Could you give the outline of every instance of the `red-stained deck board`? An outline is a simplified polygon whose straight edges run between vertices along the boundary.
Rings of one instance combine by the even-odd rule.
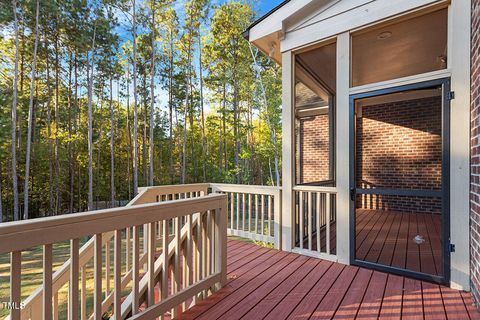
[[[211,302],[219,302],[234,292],[267,269],[277,261],[282,258],[288,255],[288,253],[271,250],[261,256],[261,259],[251,261],[234,271],[228,274],[227,278],[231,280],[228,284],[209,298],[209,303],[203,301],[196,305],[194,310],[190,310],[184,313],[184,319],[189,319],[191,314],[196,318],[214,306]]]
[[[290,254],[275,261],[265,270],[254,278],[217,304],[216,306],[199,316],[198,319],[208,320],[211,319],[219,319],[224,314],[237,305],[239,301],[243,301],[247,296],[259,288],[263,284],[273,277],[284,268],[293,263],[299,258],[301,258],[294,254]],[[248,306],[248,301],[246,301],[246,306]]]
[[[234,246],[231,239],[228,244],[228,254],[235,253],[238,257],[241,253],[238,249],[243,248],[247,253],[228,265],[228,283],[224,287],[182,314],[178,319],[268,319],[273,320],[292,319],[401,319],[480,319],[480,314],[472,304],[471,294],[430,283],[362,268],[355,267],[271,249],[259,248],[250,243]]]
[[[265,272],[254,279],[226,299],[221,307],[219,305],[217,309],[225,308],[226,311],[219,316],[220,312],[215,312],[207,313],[201,316],[200,319],[229,319],[233,320],[240,319],[248,310],[252,308],[269,293],[279,285],[283,282],[282,281],[299,268],[309,259],[305,256],[299,257],[292,255],[280,261]],[[242,301],[242,303],[238,305],[238,301]]]
[[[264,248],[262,248],[258,246],[253,247],[250,245],[246,245],[248,246],[241,246],[240,248],[236,248],[232,250],[228,250],[229,254],[227,257],[227,265],[229,265],[237,261],[242,260],[248,255],[249,255],[257,251],[259,251]]]
[[[287,319],[302,319],[309,318],[317,306],[329,291],[331,287],[335,281],[340,275],[345,267],[344,265],[338,264],[334,264],[327,272],[327,274],[320,280],[319,280],[311,290],[300,302]]]
[[[239,268],[249,263],[251,263],[251,261],[255,261],[258,257],[260,257],[264,254],[271,251],[271,250],[264,248],[260,248],[260,250],[258,250],[251,252],[243,258],[231,263],[227,263],[227,268],[229,273],[233,272]]]
[[[395,214],[394,217],[394,221],[391,227],[386,239],[380,255],[377,260],[378,263],[387,265],[391,265],[394,252],[396,245],[399,232],[401,226],[402,218],[403,218],[402,214]]]
[[[469,293],[462,291],[460,293],[463,299],[465,306],[470,317],[470,319],[476,319],[474,320],[480,319],[480,314],[474,304],[473,299],[470,293]]]
[[[356,274],[356,275],[336,312],[335,311],[334,319],[353,319],[355,318],[361,303],[367,287],[367,285],[365,285],[369,283],[373,271],[368,269],[360,268]]]
[[[324,297],[311,316],[310,319],[331,319],[335,313],[343,298],[350,286],[357,273],[359,268],[351,266],[346,266],[340,275],[330,289],[328,293]]]
[[[438,225],[441,219],[441,215],[418,213],[406,213],[390,211],[357,209],[357,216],[363,216],[368,215],[372,216],[367,224],[362,223],[368,219],[363,218],[361,222],[357,224],[356,230],[357,234],[356,243],[356,259],[400,268],[404,268],[433,275],[442,275],[442,270],[441,243],[438,229]],[[417,235],[423,236],[424,241],[419,243],[415,241]]]
[[[326,261],[322,261],[293,289],[279,302],[275,308],[271,310],[267,316],[263,319],[273,320],[277,319],[286,318],[304,298],[312,289],[317,282],[321,280],[333,264],[333,263]]]
[[[357,249],[357,259],[364,260],[372,248],[377,246],[376,243],[377,239],[382,231],[390,229],[386,225],[388,221],[389,216],[381,214],[380,217],[368,232],[368,233],[363,242]]]
[[[446,313],[448,319],[469,319],[470,317],[464,303],[460,292],[456,290],[449,288],[445,287],[441,287],[441,291],[444,305]]]
[[[380,255],[382,251],[388,234],[391,228],[394,221],[395,215],[389,215],[385,221],[384,225],[382,227],[379,231],[375,239],[375,240],[370,248],[368,248],[368,252],[360,259],[364,259],[368,261],[372,261],[377,262]],[[356,257],[359,258],[361,257]]]
[[[423,320],[424,317],[422,295],[422,289],[421,282],[417,280],[406,278],[404,281],[404,290],[402,310],[402,319],[411,320]]]
[[[424,309],[429,311],[425,313],[425,320],[441,320],[446,319],[446,316],[442,296],[439,285],[424,282],[422,285],[422,294]]]
[[[308,275],[322,260],[308,258],[306,262],[292,274],[282,282],[282,284],[277,287],[271,292],[257,303],[253,308],[248,311],[248,313],[244,314],[242,319],[252,319],[257,318],[261,319],[264,317],[284,299],[287,294],[292,291],[295,286],[302,282],[303,279],[308,276]]]
[[[379,319],[384,320],[394,320],[401,319],[402,304],[404,287],[404,278],[399,276],[393,275],[388,275],[388,276],[384,293],[382,300],[382,303],[380,311]]]
[[[375,271],[374,271],[371,278],[361,304],[358,312],[357,317],[361,319],[373,319],[378,317],[380,310],[384,292],[386,286],[387,274]]]

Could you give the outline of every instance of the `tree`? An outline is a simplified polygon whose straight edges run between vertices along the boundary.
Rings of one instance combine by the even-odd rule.
[[[269,113],[269,108],[265,86],[261,73],[261,68],[256,58],[258,54],[258,49],[255,55],[251,45],[250,44],[250,50],[254,64],[255,69],[257,73],[257,77],[259,85],[261,92],[263,106],[265,111],[264,113],[266,120],[267,125],[269,129],[273,146],[277,146],[277,135],[275,126],[272,124]],[[280,182],[279,161],[279,154],[275,149],[274,154],[274,163],[275,179],[275,183],[279,188],[281,184]],[[272,183],[273,185],[273,178]]]
[[[95,51],[96,29],[96,23],[94,23],[91,49],[91,63],[88,58],[88,52],[87,55],[87,67],[88,89],[88,210],[93,210],[93,122],[92,106],[93,92],[94,67],[95,55]]]
[[[39,13],[40,7],[39,0],[36,0],[36,7],[35,30],[35,40],[33,58],[31,74],[30,91],[29,105],[28,118],[28,131],[27,135],[26,158],[25,172],[24,201],[24,219],[28,219],[29,215],[29,200],[28,196],[29,184],[30,164],[32,132],[33,112],[33,102],[36,73],[37,54],[39,26]]]
[[[134,184],[133,191],[134,197],[138,192],[138,117],[137,94],[137,39],[136,28],[136,1],[134,0],[133,1],[132,9],[133,7],[132,22],[133,50],[133,80],[134,102],[134,122],[133,145],[133,182]]]
[[[163,40],[163,50],[165,53],[166,58],[164,72],[167,76],[165,80],[165,88],[168,92],[168,103],[169,135],[168,133],[169,147],[168,151],[169,157],[169,181],[172,185],[174,182],[174,170],[173,166],[174,162],[173,155],[174,148],[173,125],[174,102],[174,98],[175,58],[176,53],[175,46],[175,41],[178,36],[178,18],[174,8],[168,8],[161,17],[160,24],[165,30],[165,34]]]
[[[170,6],[172,0],[122,1],[105,0],[25,1],[14,0],[0,15],[0,137],[0,167],[8,171],[0,173],[0,201],[1,221],[35,217],[81,211],[98,207],[104,202],[116,203],[129,199],[137,193],[139,183],[144,185],[200,181],[254,183],[278,183],[281,158],[279,148],[281,91],[279,69],[267,58],[249,50],[248,43],[239,35],[254,17],[250,4],[234,2],[214,7],[209,15],[209,0],[189,0],[179,23],[178,6]],[[23,201],[20,206],[18,199],[19,192]]]
[[[209,34],[207,37],[205,60],[209,73],[210,81],[210,85],[215,85],[216,81],[225,82],[225,89],[230,88],[229,96],[230,96],[231,111],[233,115],[234,155],[234,175],[236,184],[241,182],[240,154],[241,150],[241,141],[240,102],[245,99],[246,95],[251,94],[250,88],[245,88],[252,83],[246,79],[253,79],[251,58],[247,42],[241,37],[242,31],[246,29],[253,18],[253,11],[249,5],[235,2],[231,2],[218,7],[213,16]],[[227,98],[226,91],[225,93],[224,103]]]
[[[13,87],[12,110],[11,116],[12,132],[11,142],[12,148],[11,147],[12,157],[12,171],[13,205],[14,220],[19,220],[19,207],[18,188],[17,165],[16,143],[17,139],[16,133],[17,127],[16,128],[17,120],[17,94],[18,74],[19,52],[19,35],[17,13],[17,5],[16,0],[12,0],[12,6],[14,19],[15,41],[15,54]]]

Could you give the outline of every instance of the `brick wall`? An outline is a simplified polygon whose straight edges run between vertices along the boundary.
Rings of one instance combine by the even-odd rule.
[[[356,161],[357,179],[359,186],[364,187],[368,186],[372,187],[441,190],[441,165],[442,161],[441,138],[441,97],[430,97],[420,99],[388,103],[364,107],[357,118],[357,157]],[[419,212],[440,213],[441,205],[440,199],[391,196],[362,196],[357,198],[361,207],[365,208],[391,210],[407,212]]]
[[[470,204],[471,209],[470,220],[471,229],[470,234],[471,239],[470,243],[471,265],[471,285],[473,296],[478,306],[480,299],[480,0],[472,0],[472,16],[471,63],[472,67],[471,74],[471,181]]]
[[[298,128],[299,132],[298,143],[299,148],[297,156],[297,183],[301,184],[306,183],[312,183],[322,181],[329,180],[329,118],[327,113],[313,117],[309,117],[300,119]]]

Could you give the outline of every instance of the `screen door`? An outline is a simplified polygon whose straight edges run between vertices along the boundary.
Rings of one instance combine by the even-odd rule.
[[[441,283],[448,281],[450,249],[449,240],[449,177],[449,103],[450,95],[448,78],[428,82],[355,95],[350,98],[351,110],[351,192],[353,236],[352,251],[353,263],[403,275],[407,275]]]

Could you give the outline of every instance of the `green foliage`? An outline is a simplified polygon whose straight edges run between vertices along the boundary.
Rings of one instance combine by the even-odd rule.
[[[281,75],[278,66],[266,57],[257,54],[255,65],[248,42],[241,35],[256,16],[249,3],[233,1],[211,8],[209,0],[192,0],[187,2],[182,13],[176,12],[170,0],[137,0],[137,88],[132,87],[132,1],[42,0],[40,4],[40,33],[35,84],[31,169],[29,181],[29,217],[36,217],[86,210],[88,187],[88,147],[87,89],[88,83],[87,64],[93,62],[91,49],[94,30],[96,47],[93,63],[93,158],[94,200],[98,202],[110,201],[111,190],[110,179],[110,96],[114,111],[114,175],[116,199],[126,201],[133,197],[133,134],[133,90],[138,90],[138,158],[139,186],[147,185],[149,160],[145,155],[153,148],[154,184],[181,183],[184,135],[186,129],[185,183],[203,182],[202,167],[205,167],[205,181],[254,184],[271,184],[275,182],[274,162],[280,158],[281,116]],[[12,23],[13,11],[9,3],[0,7],[0,172],[2,213],[4,221],[12,219],[11,148],[11,121],[13,70],[15,60]],[[35,0],[19,0],[17,5],[20,27],[20,46],[17,138],[19,193],[21,198],[24,182],[29,88],[34,39]],[[155,105],[153,124],[153,145],[149,145],[150,104],[153,98]],[[154,97],[150,93],[152,52],[155,56]],[[155,25],[152,25],[152,9],[155,9]]]

